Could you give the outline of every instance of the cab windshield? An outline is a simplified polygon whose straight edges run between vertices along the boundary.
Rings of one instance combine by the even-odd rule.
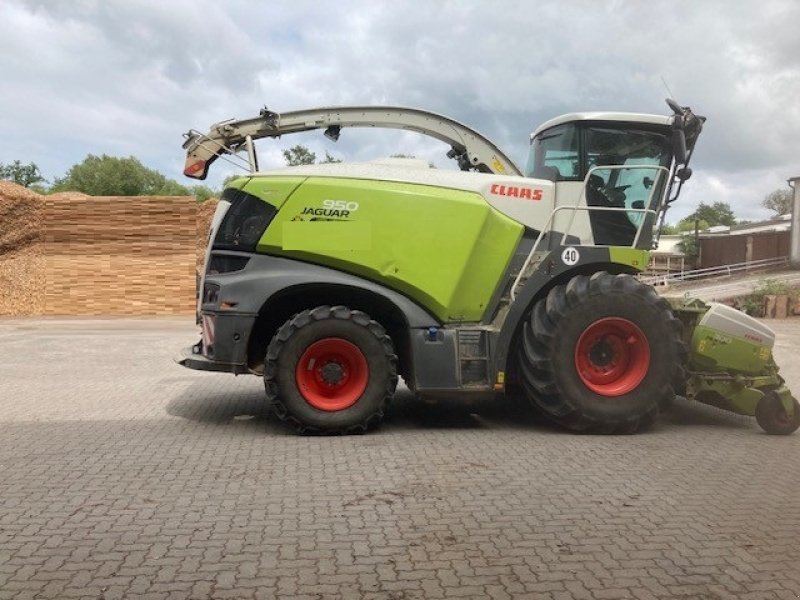
[[[661,133],[631,129],[588,127],[585,132],[587,152],[586,157],[587,170],[595,168],[591,175],[601,177],[603,187],[611,193],[616,193],[620,202],[624,195],[624,204],[628,207],[639,202],[649,205],[646,201],[651,196],[656,179],[664,180],[660,170],[643,168],[621,169],[606,169],[602,167],[615,165],[635,167],[670,167],[671,149],[668,136]]]
[[[586,205],[607,208],[629,209],[629,211],[613,213],[594,211],[590,215],[596,244],[625,244],[633,241],[637,227],[645,217],[643,209],[657,210],[668,179],[661,167],[669,169],[672,159],[670,129],[611,122],[577,122],[557,126],[542,132],[533,138],[524,176],[553,181],[586,181]]]

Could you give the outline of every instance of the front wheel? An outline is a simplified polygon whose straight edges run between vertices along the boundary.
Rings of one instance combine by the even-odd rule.
[[[769,392],[757,403],[755,415],[758,423],[766,433],[773,435],[790,435],[800,427],[800,405],[796,399],[792,398],[794,406],[794,414],[790,418],[779,396],[773,392]]]
[[[521,332],[518,354],[521,378],[529,398],[545,415],[570,430],[603,433],[632,433],[652,423],[661,408],[674,398],[676,385],[685,377],[683,367],[686,351],[681,334],[681,326],[668,305],[653,289],[630,276],[600,272],[590,276],[576,276],[565,285],[557,286],[535,305]]]
[[[267,350],[264,375],[266,394],[278,417],[301,433],[361,433],[377,425],[383,417],[387,403],[393,395],[397,384],[397,360],[391,340],[382,327],[365,313],[342,306],[320,306],[300,313],[285,323],[274,336]]]

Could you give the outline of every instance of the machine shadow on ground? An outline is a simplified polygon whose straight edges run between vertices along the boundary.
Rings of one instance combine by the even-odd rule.
[[[488,399],[465,402],[457,399],[438,400],[433,402],[418,398],[402,385],[398,390],[388,408],[381,429],[388,431],[426,429],[537,429],[544,431],[557,431],[523,401],[514,399]],[[210,390],[205,381],[197,381],[169,401],[165,411],[172,416],[201,423],[225,425],[233,421],[249,421],[265,426],[270,433],[285,433],[292,432],[275,417],[267,403],[261,383],[253,379],[253,385],[236,385],[229,389],[217,386]]]
[[[528,430],[539,433],[564,434],[563,430],[540,415],[522,398],[505,398],[474,400],[468,402],[458,399],[441,399],[433,402],[418,398],[402,385],[398,390],[388,408],[380,430],[388,432],[439,429],[464,430],[506,430],[513,431]],[[248,421],[269,433],[280,435],[292,434],[291,429],[283,425],[272,412],[266,401],[260,381],[253,380],[253,385],[236,385],[237,389],[209,388],[204,381],[198,381],[170,400],[165,410],[169,415],[200,423],[224,425],[239,421]],[[756,427],[752,419],[678,397],[667,410],[663,411],[654,427],[640,434],[644,435],[661,432],[666,428],[707,427],[716,429],[745,430]]]

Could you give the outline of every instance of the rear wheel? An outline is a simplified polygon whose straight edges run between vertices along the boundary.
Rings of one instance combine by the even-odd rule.
[[[280,328],[269,345],[266,356],[264,377],[267,396],[279,418],[303,433],[361,433],[377,425],[383,417],[386,406],[397,385],[397,360],[391,340],[380,325],[364,313],[341,306],[322,306],[297,314]]]
[[[796,399],[792,398],[794,406],[794,415],[790,417],[787,413],[778,395],[772,392],[765,395],[757,404],[755,416],[758,423],[768,434],[777,435],[788,435],[797,430],[800,426],[800,405]]]
[[[605,433],[632,433],[652,423],[661,408],[675,397],[675,385],[685,377],[683,367],[686,351],[681,335],[681,324],[673,315],[669,306],[652,288],[627,275],[616,275],[600,272],[590,276],[577,276],[564,285],[554,287],[545,298],[537,303],[523,327],[518,354],[521,378],[529,399],[546,415],[570,430]]]

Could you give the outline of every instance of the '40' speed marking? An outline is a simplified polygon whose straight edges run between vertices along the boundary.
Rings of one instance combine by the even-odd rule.
[[[572,247],[568,247],[563,250],[561,257],[564,264],[570,266],[574,266],[579,262],[580,258],[580,254],[577,248]]]

